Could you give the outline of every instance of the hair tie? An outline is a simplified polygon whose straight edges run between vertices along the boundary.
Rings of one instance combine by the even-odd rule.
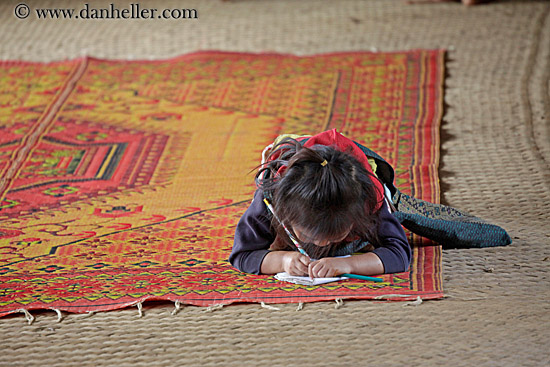
[[[324,166],[322,167],[326,166],[328,163],[326,159],[324,161],[320,163],[322,165],[320,166]]]

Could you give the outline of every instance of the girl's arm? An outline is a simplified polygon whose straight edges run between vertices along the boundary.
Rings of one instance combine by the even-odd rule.
[[[378,234],[380,245],[373,251],[380,259],[384,267],[384,273],[394,273],[407,271],[409,267],[412,256],[412,250],[407,238],[404,230],[400,223],[390,212],[385,201],[379,213],[379,223]]]
[[[239,221],[235,232],[233,248],[229,258],[230,263],[238,269],[244,272],[255,274],[261,274],[261,265],[265,257],[269,252],[269,248],[275,237],[271,230],[270,220],[267,215],[267,209],[263,201],[263,191],[257,190],[254,196],[254,200]]]
[[[368,252],[368,253],[346,257],[327,257],[311,263],[308,269],[308,275],[313,278],[318,277],[334,277],[346,273],[365,275],[376,275],[384,273],[384,265],[378,256],[372,252]]]

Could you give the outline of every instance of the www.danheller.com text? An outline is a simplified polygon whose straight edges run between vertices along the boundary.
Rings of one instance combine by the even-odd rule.
[[[33,10],[37,18],[42,19],[198,19],[199,15],[197,9],[181,9],[176,8],[170,9],[169,8],[161,9],[144,7],[138,3],[132,3],[125,7],[120,8],[112,3],[105,7],[95,7],[86,2],[80,9],[76,8],[37,8]],[[14,10],[15,15],[21,19],[27,18],[32,12],[28,5],[21,3]]]

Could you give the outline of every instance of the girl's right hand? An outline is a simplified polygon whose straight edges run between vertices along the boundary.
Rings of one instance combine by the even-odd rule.
[[[291,275],[298,276],[308,276],[308,266],[310,262],[309,258],[301,253],[292,251],[293,252],[288,252],[284,254],[283,261],[283,265],[284,271]]]

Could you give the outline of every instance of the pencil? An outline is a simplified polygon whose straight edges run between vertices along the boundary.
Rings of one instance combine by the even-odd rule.
[[[356,279],[372,281],[377,282],[381,282],[384,280],[381,278],[379,278],[361,275],[355,274],[346,273],[339,275],[342,277],[346,277]]]
[[[309,255],[307,253],[301,246],[298,242],[283,223],[281,222],[275,213],[273,208],[267,199],[264,198],[263,200],[267,207],[273,215],[282,226],[285,231],[289,237],[300,253],[311,259]]]

